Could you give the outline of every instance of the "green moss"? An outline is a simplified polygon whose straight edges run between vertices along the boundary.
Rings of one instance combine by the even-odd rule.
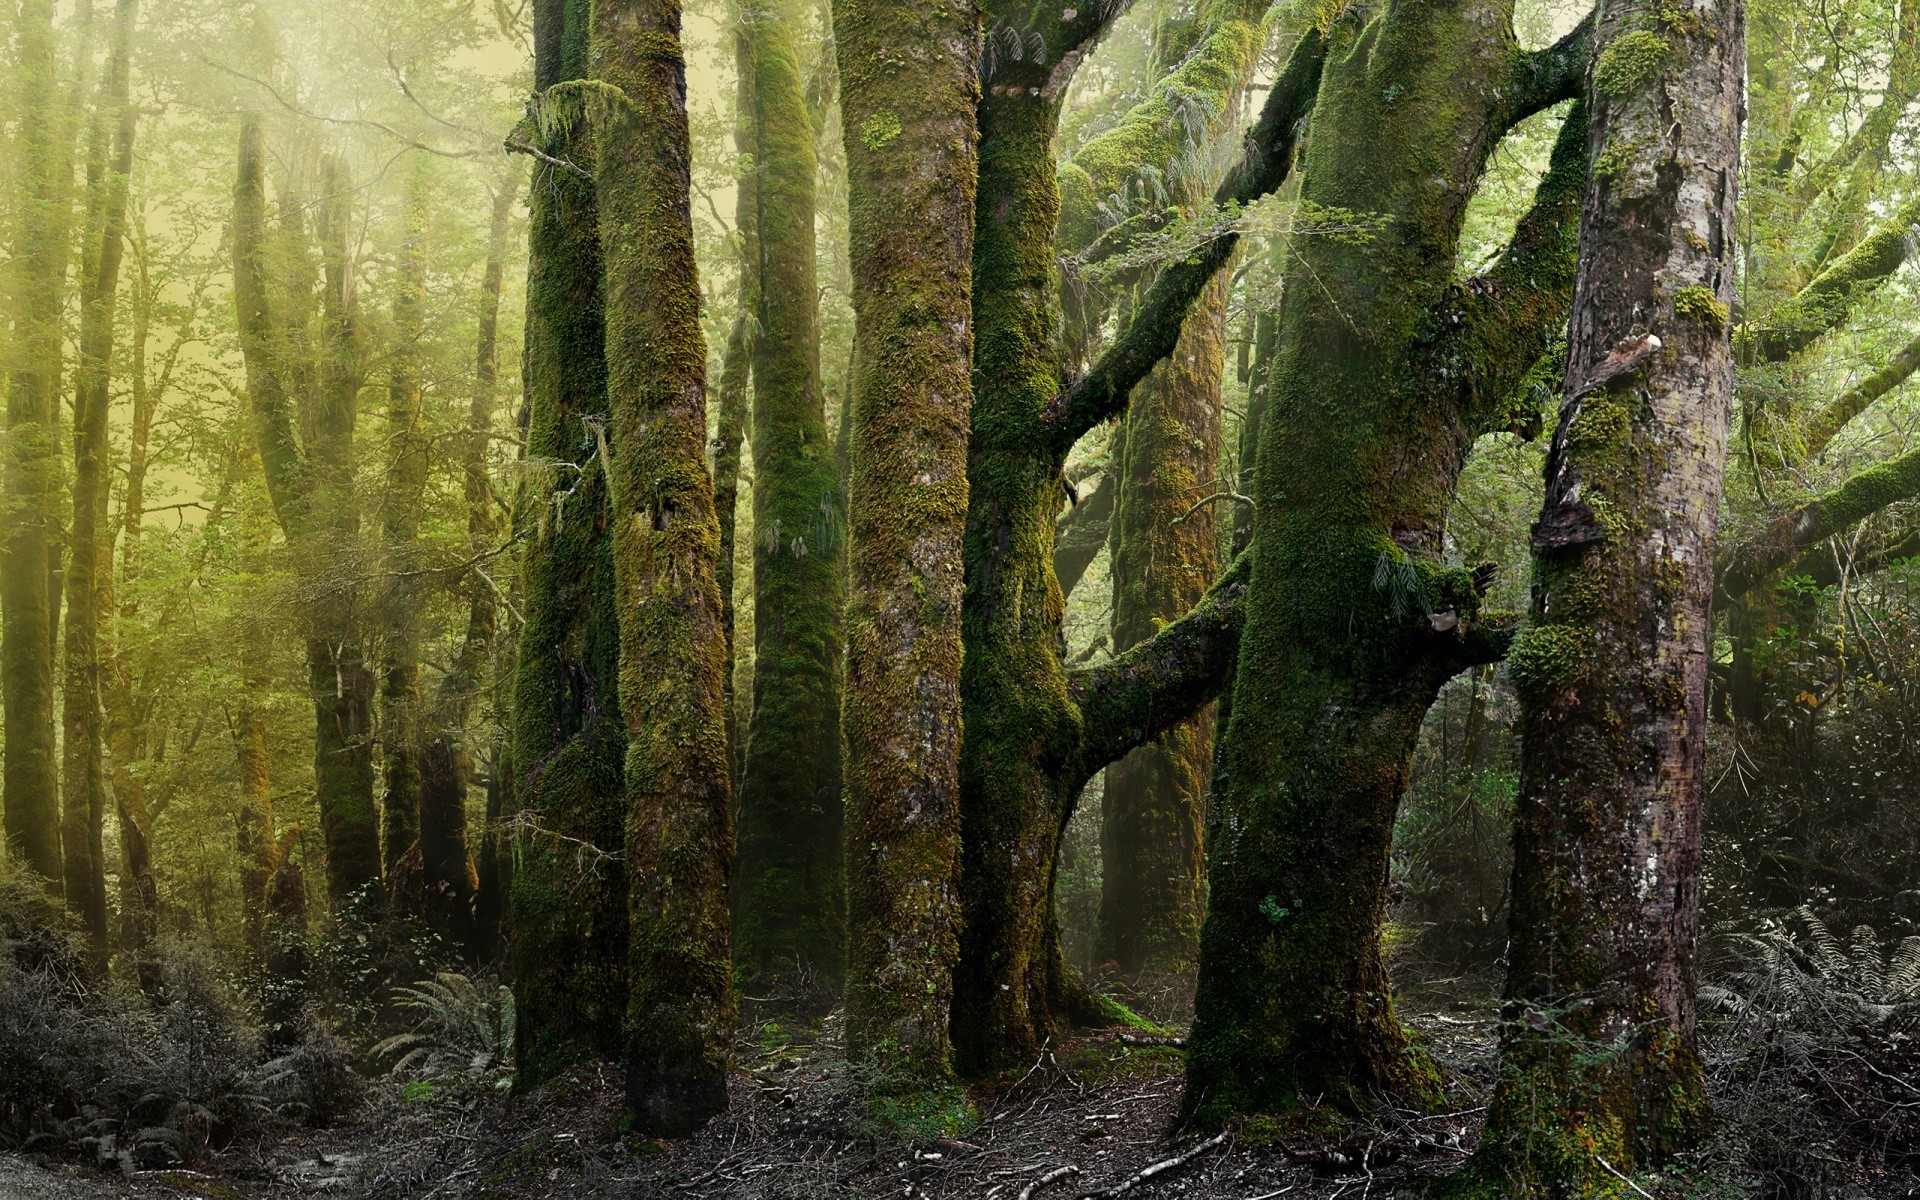
[[[1610,138],[1593,164],[1596,178],[1609,183],[1618,183],[1632,167],[1638,150],[1631,142]]]
[[[860,125],[860,139],[868,150],[877,152],[893,142],[902,132],[901,122],[893,112],[884,110],[870,114]]]
[[[1680,289],[1674,296],[1674,308],[1676,315],[1693,320],[1716,335],[1725,332],[1728,326],[1729,314],[1727,306],[1719,300],[1713,289],[1697,284]]]
[[[1616,38],[1598,55],[1593,70],[1594,89],[1598,94],[1616,99],[1628,97],[1643,89],[1666,65],[1672,54],[1670,42],[1650,30],[1634,30]]]
[[[1516,688],[1535,692],[1569,687],[1581,678],[1590,650],[1587,634],[1581,628],[1563,625],[1533,625],[1523,631],[1513,644],[1506,659],[1509,676]]]

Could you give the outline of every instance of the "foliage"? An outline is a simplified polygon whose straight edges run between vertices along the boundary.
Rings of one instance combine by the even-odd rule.
[[[511,1086],[515,1013],[512,989],[448,971],[410,987],[395,988],[395,1007],[418,1017],[412,1030],[383,1039],[371,1049],[375,1058],[392,1058],[391,1073],[398,1078],[467,1090],[507,1091]]]

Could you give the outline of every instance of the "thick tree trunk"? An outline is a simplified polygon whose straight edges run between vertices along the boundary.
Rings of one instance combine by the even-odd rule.
[[[839,717],[842,619],[845,597],[844,520],[839,465],[830,437],[818,374],[814,224],[816,156],[791,23],[778,5],[742,18],[742,63],[752,71],[751,146],[743,148],[754,169],[752,238],[745,247],[751,281],[742,291],[754,301],[752,448],[753,458],[755,653],[752,697],[739,798],[740,830],[735,958],[749,981],[760,982],[790,972],[836,989],[844,973],[843,822]]]
[[[576,1061],[619,1058],[627,992],[626,881],[620,855],[626,820],[621,788],[625,735],[617,689],[618,643],[607,479],[597,437],[607,415],[598,224],[592,184],[571,171],[537,162],[531,186],[525,351],[526,455],[534,481],[526,501],[522,579],[524,616],[513,688],[513,763],[516,857],[511,886],[511,961],[518,1021],[516,1086],[531,1088]],[[536,7],[536,83],[549,105],[554,85],[586,76],[587,0],[540,0]],[[542,149],[557,159],[592,164],[592,134],[583,121],[563,122]]]
[[[1612,1191],[1616,1176],[1696,1142],[1708,1130],[1703,1071],[1696,1045],[1693,949],[1699,926],[1701,813],[1714,552],[1734,376],[1729,330],[1744,73],[1744,7],[1735,0],[1706,0],[1679,8],[1636,0],[1601,0],[1592,80],[1589,168],[1564,397],[1547,467],[1547,494],[1536,529],[1533,625],[1516,643],[1508,665],[1522,704],[1523,769],[1517,813],[1503,1068],[1477,1170],[1501,1195]]]
[[[981,30],[978,10],[964,0],[846,0],[833,8],[849,178],[857,365],[849,495],[851,579],[845,684],[848,924],[847,1038],[850,1059],[873,1073],[879,1093],[911,1089],[946,1079],[951,1069],[948,1023],[959,922],[962,544],[967,513],[971,271]]]
[[[132,46],[137,10],[136,0],[120,0],[88,155],[88,218],[84,230],[79,354],[75,369],[73,514],[68,541],[64,708],[62,849],[67,907],[79,916],[91,942],[95,967],[104,973],[110,951],[103,837],[107,792],[103,698],[106,685],[102,644],[102,600],[111,596],[110,536],[106,525],[110,479],[107,419],[120,268],[123,260],[129,175],[132,169],[136,112],[129,101]]]
[[[630,989],[625,1032],[628,1104],[639,1133],[683,1136],[726,1107],[733,1016],[728,880],[732,864],[731,784],[723,696],[726,639],[715,572],[719,535],[706,459],[705,354],[691,228],[689,135],[679,0],[595,0],[591,41],[592,78],[624,93],[624,99],[598,106],[596,179],[606,296],[605,337],[614,492],[611,514],[618,593],[621,706],[628,732],[625,783],[629,812],[625,848],[630,894]]]
[[[55,96],[52,0],[29,0],[21,5],[16,28],[20,117],[14,145],[16,183],[9,293],[12,330],[9,338],[4,557],[0,559],[0,674],[4,701],[5,739],[4,780],[0,792],[9,851],[57,893],[62,879],[53,700],[53,628],[47,574],[58,446],[57,413],[61,367],[61,283],[65,221],[59,210],[67,190],[56,176],[61,126]]]
[[[432,180],[427,155],[415,153],[409,174],[405,204],[405,233],[399,257],[393,304],[394,343],[389,366],[386,478],[382,527],[382,561],[386,574],[382,599],[384,634],[381,656],[382,863],[391,886],[399,887],[395,870],[419,837],[423,731],[419,685],[419,626],[414,573],[418,566],[418,526],[428,469],[429,444],[423,425],[421,364],[425,329],[428,201]]]
[[[1570,287],[1581,140],[1563,133],[1548,175],[1502,262],[1477,287],[1455,286],[1453,272],[1464,209],[1499,138],[1519,119],[1569,95],[1579,67],[1578,38],[1534,55],[1517,51],[1505,0],[1438,7],[1393,6],[1335,27],[1307,145],[1302,202],[1375,214],[1380,223],[1360,246],[1320,237],[1296,241],[1293,252],[1311,286],[1288,294],[1259,435],[1253,576],[1211,819],[1209,890],[1185,1109],[1200,1122],[1321,1102],[1353,1110],[1385,1095],[1420,1104],[1438,1097],[1437,1075],[1396,1021],[1380,944],[1391,833],[1421,718],[1448,677],[1504,650],[1504,636],[1477,620],[1484,579],[1444,563],[1445,522],[1459,472],[1478,433],[1525,423],[1509,401],[1558,328]]]

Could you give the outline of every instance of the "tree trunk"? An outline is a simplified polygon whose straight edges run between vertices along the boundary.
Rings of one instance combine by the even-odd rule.
[[[482,953],[474,903],[479,881],[468,834],[466,794],[474,763],[467,731],[475,695],[483,685],[497,630],[496,598],[483,567],[476,564],[463,583],[468,602],[468,628],[452,665],[442,679],[425,733],[430,738],[421,762],[420,829],[422,894],[431,920],[461,944]],[[459,442],[463,492],[467,513],[468,554],[476,559],[492,550],[496,532],[487,457],[497,398],[498,352],[498,310],[517,181],[510,177],[494,194],[476,345],[474,381],[466,428]],[[490,800],[497,795],[497,787],[489,785]]]
[[[1292,247],[1302,278],[1314,281],[1287,294],[1259,432],[1253,574],[1209,831],[1209,895],[1184,1108],[1201,1123],[1322,1102],[1356,1110],[1389,1095],[1417,1105],[1438,1098],[1437,1073],[1396,1021],[1380,943],[1391,833],[1422,715],[1450,676],[1504,651],[1504,632],[1477,619],[1485,578],[1444,564],[1445,521],[1460,471],[1479,433],[1526,424],[1510,400],[1559,327],[1570,286],[1581,143],[1563,133],[1550,170],[1505,256],[1476,287],[1453,283],[1464,209],[1499,138],[1519,120],[1571,94],[1583,56],[1579,36],[1531,55],[1516,49],[1507,0],[1475,0],[1446,7],[1394,6],[1336,26],[1306,145],[1302,203],[1375,215],[1362,243],[1306,237]]]
[[[53,3],[49,0],[25,0],[19,11],[16,52],[20,66],[19,121],[14,143],[17,184],[11,268],[7,432],[5,471],[6,516],[4,558],[0,566],[0,679],[4,684],[5,754],[3,791],[5,833],[11,850],[57,894],[62,877],[52,683],[53,629],[47,574],[58,448],[56,411],[61,370],[61,245],[66,223],[57,210],[67,194],[57,177],[60,128],[54,93]]]
[[[382,824],[383,866],[391,887],[400,888],[395,869],[419,839],[422,730],[419,690],[419,624],[414,576],[418,566],[418,528],[428,469],[429,443],[423,425],[421,365],[425,327],[428,204],[432,178],[427,155],[414,154],[405,199],[405,234],[400,253],[393,305],[394,342],[389,367],[386,483],[384,496],[382,561],[387,575],[382,595],[384,634],[381,668]]]
[[[1699,925],[1701,804],[1714,551],[1734,375],[1728,331],[1744,67],[1744,6],[1712,0],[1679,8],[1633,0],[1602,0],[1598,14],[1586,196],[1564,397],[1546,471],[1547,493],[1536,528],[1533,624],[1515,645],[1508,667],[1521,700],[1523,766],[1517,813],[1504,1064],[1477,1170],[1501,1192],[1613,1189],[1615,1176],[1697,1142],[1707,1131],[1705,1087],[1695,1036],[1694,944]]]
[[[755,986],[787,974],[836,991],[844,972],[843,836],[839,715],[842,611],[845,603],[843,506],[840,475],[818,379],[814,227],[816,156],[791,23],[778,7],[743,16],[741,62],[751,73],[750,145],[743,148],[754,170],[752,239],[746,244],[748,282],[742,292],[754,302],[752,438],[754,527],[755,666],[741,792],[735,959]]]
[[[845,691],[849,949],[847,1007],[849,1058],[874,1074],[878,1094],[937,1086],[952,1070],[948,1023],[959,922],[962,541],[967,513],[971,271],[981,30],[978,11],[971,3],[846,0],[833,9],[849,182],[857,364],[849,493],[851,576]]]
[[[1214,504],[1194,505],[1214,491],[1220,463],[1220,406],[1228,277],[1224,271],[1213,280],[1189,314],[1174,353],[1136,390],[1120,429],[1115,475],[1119,491],[1112,544],[1112,645],[1116,654],[1137,644],[1197,604],[1219,571]],[[1102,887],[1098,952],[1127,972],[1183,970],[1195,961],[1202,910],[1204,796],[1212,757],[1212,715],[1204,711],[1108,768],[1102,810]],[[1194,187],[1192,201],[1204,201],[1204,192]]]
[[[728,879],[732,864],[731,783],[723,701],[726,639],[715,572],[719,535],[706,459],[705,355],[691,228],[689,134],[679,0],[595,0],[591,41],[592,78],[624,93],[624,100],[599,105],[596,177],[604,277],[609,438],[615,470],[612,515],[620,639],[620,698],[628,734],[625,783],[629,814],[625,847],[630,891],[630,989],[625,1032],[628,1106],[642,1135],[683,1136],[726,1107],[733,1015]]]
[[[620,1058],[627,999],[626,879],[620,858],[625,826],[622,777],[625,736],[617,687],[618,643],[607,477],[597,438],[607,416],[599,237],[592,183],[570,171],[539,163],[531,185],[525,352],[526,456],[534,481],[526,501],[522,579],[525,613],[513,686],[513,774],[519,818],[511,893],[511,961],[518,1021],[516,1086],[532,1087],[576,1061]],[[536,7],[536,84],[548,104],[554,85],[586,76],[587,0],[540,0]],[[592,165],[593,134],[583,121],[562,122],[541,149],[556,158]]]
[[[108,65],[89,139],[88,218],[84,231],[79,354],[75,372],[73,517],[68,540],[65,664],[62,847],[67,907],[79,916],[90,938],[95,968],[104,973],[110,951],[103,837],[108,786],[106,777],[103,654],[101,646],[102,599],[111,595],[110,539],[106,525],[110,482],[107,418],[120,268],[123,260],[129,175],[132,169],[136,111],[129,101],[132,46],[137,10],[136,0],[119,0]]]

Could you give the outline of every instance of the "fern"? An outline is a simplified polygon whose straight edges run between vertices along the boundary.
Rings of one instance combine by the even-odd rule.
[[[490,989],[460,973],[444,972],[415,986],[394,989],[396,1006],[418,1014],[414,1029],[382,1040],[372,1051],[377,1058],[393,1058],[390,1070],[394,1076],[447,1084],[483,1084],[504,1091],[511,1083],[515,1012],[511,989],[501,985]]]

